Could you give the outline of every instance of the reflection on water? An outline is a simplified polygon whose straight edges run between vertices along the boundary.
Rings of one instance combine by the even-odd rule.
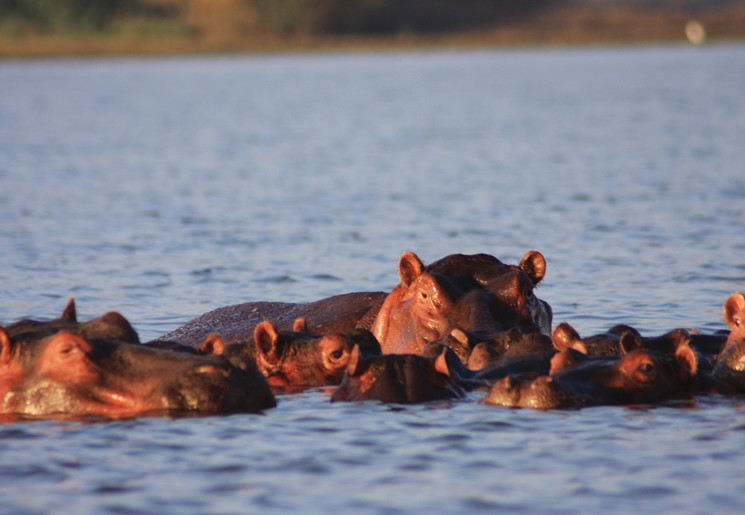
[[[548,272],[538,294],[554,306],[555,322],[568,321],[584,335],[624,322],[655,335],[679,326],[709,331],[724,328],[720,307],[730,292],[744,289],[745,111],[745,53],[740,45],[725,46],[360,55],[338,55],[0,63],[0,283],[3,287],[0,320],[56,317],[74,295],[82,319],[119,309],[147,341],[214,307],[252,300],[308,301],[347,291],[391,289],[397,281],[396,261],[408,249],[430,262],[452,252],[488,252],[513,264],[531,247],[548,258]],[[279,407],[264,414],[188,419],[152,418],[101,423],[70,421],[20,422],[0,425],[0,472],[3,506],[11,512],[83,511],[137,512],[340,511],[633,511],[736,511],[743,503],[741,465],[742,399],[700,398],[696,409],[664,405],[652,409],[594,408],[563,413],[508,410],[478,404],[479,392],[462,402],[403,407],[329,402],[321,391],[279,397]]]

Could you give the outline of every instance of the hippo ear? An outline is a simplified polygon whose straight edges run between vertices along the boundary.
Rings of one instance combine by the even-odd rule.
[[[361,361],[360,350],[359,345],[355,345],[352,350],[350,356],[349,361],[347,365],[346,371],[349,376],[354,376],[359,375],[361,367]]]
[[[621,350],[623,354],[627,354],[635,350],[640,349],[643,347],[641,339],[638,337],[636,332],[626,331],[621,335],[619,343]]]
[[[401,257],[399,261],[399,274],[402,283],[407,286],[411,285],[421,274],[424,268],[423,264],[417,255],[412,252],[406,252]]]
[[[435,367],[436,371],[448,377],[452,376],[451,375],[450,364],[448,361],[448,351],[449,349],[445,346],[435,360]]]
[[[690,346],[688,343],[683,343],[677,347],[675,354],[675,358],[680,374],[681,380],[688,381],[695,377],[697,371],[698,361],[695,351]]]
[[[573,368],[589,359],[585,353],[570,347],[562,350],[552,356],[550,360],[550,364],[549,375]]]
[[[62,314],[60,320],[73,323],[77,322],[76,309],[75,302],[73,297],[71,297]]]
[[[544,256],[537,251],[531,250],[525,254],[520,263],[520,267],[529,277],[534,285],[538,284],[544,277],[546,272],[546,262]]]
[[[723,314],[726,322],[732,330],[740,329],[741,330],[745,329],[745,295],[739,291],[731,295],[723,305]]]
[[[468,334],[460,328],[456,327],[451,330],[450,335],[453,338],[458,342],[464,345],[468,344],[469,342]]]
[[[5,331],[0,327],[0,365],[4,365],[9,363],[11,359],[11,344],[10,339]]]
[[[256,345],[264,359],[270,362],[275,362],[278,360],[277,349],[278,334],[273,324],[270,321],[266,320],[257,325],[254,331],[254,338]]]
[[[580,353],[584,354],[588,354],[588,351],[586,346],[584,342],[582,341],[577,341],[573,342],[570,348]]]
[[[295,319],[293,323],[293,331],[295,332],[308,333],[309,331],[308,330],[307,321],[304,317],[300,317],[296,319]]]
[[[574,328],[569,324],[565,322],[561,322],[554,330],[551,336],[552,341],[555,347],[559,350],[561,350],[572,347],[572,344],[581,340],[580,336]]]
[[[220,355],[224,354],[225,350],[225,344],[223,339],[219,335],[215,334],[210,334],[212,335],[207,336],[199,348],[199,352],[203,354],[208,354]]]

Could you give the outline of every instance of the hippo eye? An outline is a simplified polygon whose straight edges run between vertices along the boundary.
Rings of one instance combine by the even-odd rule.
[[[639,370],[645,374],[649,374],[653,371],[654,367],[651,363],[647,362],[646,362],[639,364]]]
[[[428,297],[427,293],[423,292],[421,292],[421,296],[423,299],[427,299]]]
[[[347,353],[346,353],[344,349],[340,348],[333,351],[328,354],[328,359],[330,364],[337,364],[341,362]]]

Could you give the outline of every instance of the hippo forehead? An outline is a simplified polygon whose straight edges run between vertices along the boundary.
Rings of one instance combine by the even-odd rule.
[[[115,312],[110,312],[103,316],[84,322],[79,322],[62,319],[55,319],[47,321],[40,321],[29,319],[23,319],[4,327],[5,332],[11,339],[24,340],[30,340],[34,338],[43,338],[54,333],[64,330],[80,335],[86,338],[100,338],[117,339],[134,343],[140,343],[136,332],[123,316]]]
[[[499,297],[507,295],[510,299],[516,295],[525,295],[532,291],[535,285],[525,271],[519,266],[505,264],[493,256],[486,254],[468,255],[454,254],[433,263],[425,268],[424,272],[435,278],[442,288],[452,296],[456,297],[465,292],[475,289],[481,289]]]
[[[413,354],[390,354],[373,358],[370,362],[369,367],[363,374],[367,374],[371,380],[371,383],[388,382],[403,384],[410,378],[422,375],[422,370],[426,370],[429,364],[429,359]]]
[[[448,389],[448,378],[434,369],[434,360],[411,354],[400,354],[380,357],[375,359],[368,370],[367,390],[364,394],[364,398],[381,400],[385,402],[399,402],[404,403],[424,401],[457,396],[454,390]]]
[[[34,338],[42,338],[64,329],[68,330],[76,328],[78,324],[60,320],[39,321],[28,319],[22,319],[3,328],[10,339],[19,342],[24,341],[28,341]]]
[[[498,259],[493,256],[486,254],[467,255],[459,254],[453,254],[434,262],[426,267],[426,271],[435,274],[439,274],[463,281],[467,282],[472,281],[482,286],[488,284],[492,278],[501,276],[515,270],[520,270],[518,266],[504,264]]]
[[[282,331],[278,333],[276,344],[276,353],[280,356],[284,356],[307,352],[316,346],[321,336],[307,333],[287,332]]]
[[[20,365],[24,366],[34,362],[43,350],[51,337],[61,330],[55,325],[23,320],[4,329],[10,338],[10,353],[13,355]]]

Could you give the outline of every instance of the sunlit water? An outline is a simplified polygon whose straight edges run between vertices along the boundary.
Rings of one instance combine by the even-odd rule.
[[[729,293],[745,288],[745,47],[737,46],[665,47],[123,60],[0,62],[0,321],[56,317],[74,295],[81,320],[118,309],[148,341],[215,307],[253,300],[309,301],[341,292],[391,289],[397,282],[396,259],[410,249],[429,262],[451,253],[487,252],[513,264],[529,249],[539,249],[548,259],[548,273],[538,294],[554,307],[556,321],[568,321],[585,335],[625,322],[652,336],[680,326],[708,331],[724,328],[720,308]],[[111,422],[43,421],[0,425],[0,511],[42,513],[237,512],[439,512],[508,510],[530,512],[739,512],[745,500],[745,399],[700,396],[696,409],[666,406],[642,410],[609,407],[562,412],[508,410],[478,404],[478,392],[462,402],[405,407],[369,403],[332,405],[323,391],[280,397],[278,407],[263,414],[187,419],[151,418]]]

